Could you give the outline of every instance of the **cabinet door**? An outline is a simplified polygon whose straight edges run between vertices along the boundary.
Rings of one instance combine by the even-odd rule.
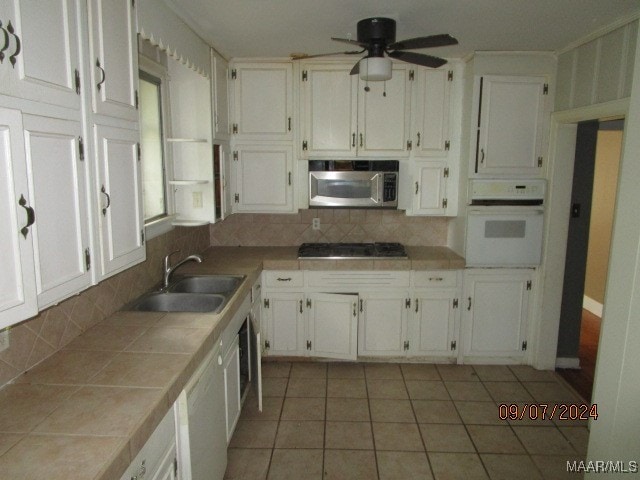
[[[236,209],[240,212],[246,211],[257,212],[290,212],[294,210],[293,203],[293,174],[292,147],[284,145],[280,146],[259,145],[257,146],[241,146],[237,147],[236,180]]]
[[[480,101],[480,116],[478,128],[478,145],[476,155],[476,173],[491,175],[541,175],[543,122],[544,122],[545,77],[520,77],[484,76],[479,79]]]
[[[392,72],[392,79],[385,82],[369,82],[359,81],[358,94],[359,111],[358,116],[358,156],[383,156],[406,157],[409,153],[407,144],[410,139],[409,129],[411,84],[409,79],[410,75],[410,68],[404,65],[394,65]],[[369,91],[364,91],[368,85]]]
[[[256,304],[252,306],[250,314],[250,358],[251,362],[250,371],[250,376],[249,380],[251,381],[253,390],[258,404],[258,411],[262,412],[262,375],[261,371],[262,351],[263,343],[261,329],[261,307],[259,299]]]
[[[216,54],[212,51],[212,58],[213,80],[212,84],[213,112],[213,123],[214,139],[219,140],[229,140],[230,134],[229,104],[228,91],[228,85],[229,71],[228,64],[223,58]]]
[[[301,102],[301,119],[304,127],[303,136],[302,153],[305,158],[321,156],[329,157],[333,156],[340,157],[355,156],[357,148],[357,96],[358,78],[349,74],[352,66],[343,64],[320,64],[318,65],[302,65]]]
[[[233,66],[235,77],[233,81],[234,93],[234,125],[233,132],[238,141],[257,140],[289,141],[293,139],[293,102],[292,63],[238,63]]]
[[[9,41],[3,50],[5,61],[0,66],[0,93],[44,103],[80,110],[80,97],[76,89],[76,78],[79,74],[77,11],[77,0],[50,0],[44,1],[8,0],[3,2],[2,22],[5,33],[10,21],[14,34],[5,34],[4,40]]]
[[[225,356],[224,363],[225,393],[227,440],[228,444],[231,439],[241,411],[240,382],[240,362],[238,338],[237,335]]]
[[[137,130],[133,130],[95,125],[95,144],[99,177],[96,185],[99,209],[98,215],[101,225],[101,243],[102,275],[109,275],[145,260],[145,251],[143,235],[144,231],[140,169],[138,150],[139,134]]]
[[[428,156],[447,157],[450,144],[449,133],[450,89],[453,76],[451,71],[447,69],[436,69],[418,68],[416,74],[416,81],[412,91],[415,102],[415,107],[412,112],[413,148],[413,156]]]
[[[134,8],[135,2],[128,0],[88,0],[90,32],[90,62],[92,82],[93,112],[130,121],[138,121],[137,100],[137,80],[138,76],[137,55],[136,18]]]
[[[428,161],[430,162],[416,162],[415,167],[414,204],[412,214],[417,215],[446,215],[448,201],[446,191],[446,184],[449,173],[449,169],[446,162]]]
[[[267,321],[267,329],[268,355],[277,355],[292,356],[304,354],[304,349],[302,346],[304,339],[303,293],[287,293],[275,292],[266,294],[265,312]]]
[[[154,472],[150,472],[150,480],[177,480],[176,471],[176,459],[177,453],[175,444],[171,444],[167,449],[156,471]]]
[[[353,294],[331,294],[317,293],[309,296],[306,303],[309,308],[307,339],[307,348],[312,356],[350,360],[357,360],[357,344],[358,296]]]
[[[526,347],[526,328],[528,313],[528,302],[532,281],[532,273],[528,270],[521,271],[494,269],[492,270],[465,271],[463,313],[464,356],[472,361],[474,357],[500,357],[512,359],[522,358]]]
[[[456,308],[458,303],[456,293],[449,291],[438,291],[434,289],[416,292],[413,302],[413,312],[409,326],[409,351],[411,355],[426,356],[438,356],[455,357],[457,353],[455,340],[455,332]]]
[[[22,118],[20,111],[0,108],[0,226],[0,248],[3,252],[2,271],[0,278],[0,330],[37,314],[37,301],[32,238],[33,238],[32,228],[23,229],[30,223],[26,208],[31,208],[24,147]]]
[[[90,265],[88,261],[89,251],[89,234],[86,187],[86,162],[80,149],[81,123],[44,117],[24,115],[24,134],[32,197],[32,206],[35,210],[36,221],[33,227],[38,304],[41,309],[85,288],[91,284]]]
[[[410,308],[410,300],[407,293],[382,292],[360,293],[360,309],[358,354],[366,356],[405,356],[405,345],[408,309]]]

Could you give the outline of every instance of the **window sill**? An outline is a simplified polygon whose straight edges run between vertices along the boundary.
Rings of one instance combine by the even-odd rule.
[[[145,236],[147,241],[154,238],[166,233],[170,231],[174,228],[172,223],[177,215],[169,215],[145,224]]]

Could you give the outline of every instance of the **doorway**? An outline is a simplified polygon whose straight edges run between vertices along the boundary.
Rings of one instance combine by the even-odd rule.
[[[592,121],[579,123],[577,128],[573,182],[571,196],[571,210],[568,233],[557,353],[558,359],[559,373],[587,400],[591,400],[608,266],[622,139],[623,120],[609,121]]]

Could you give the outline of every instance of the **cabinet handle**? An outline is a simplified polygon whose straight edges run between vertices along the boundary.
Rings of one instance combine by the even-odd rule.
[[[415,194],[417,195],[419,192],[419,182],[416,181],[415,184]]]
[[[302,315],[303,311],[303,302],[301,299],[299,302],[299,311]]]
[[[103,206],[102,212],[103,216],[106,216],[107,210],[110,206],[111,203],[110,196],[106,191],[104,184],[103,186],[102,184],[101,193],[105,195],[107,200],[107,204],[104,208]],[[177,252],[172,252],[175,253]]]
[[[9,36],[7,30],[4,29],[2,25],[2,21],[0,21],[0,30],[2,33],[4,37],[4,42],[2,47],[0,50],[0,63],[2,63],[5,57],[4,52],[9,46]]]
[[[480,163],[484,165],[485,155],[484,149],[481,149],[481,158]]]
[[[102,67],[100,62],[98,58],[96,61],[96,67],[100,70],[102,79],[96,85],[98,90],[100,91],[101,89],[102,83],[103,85],[106,79],[106,75],[105,71]]]
[[[444,280],[444,278],[442,277],[429,277],[429,281],[434,281],[439,282]]]
[[[360,147],[363,147],[363,134],[361,133],[359,134],[360,142]]]
[[[355,147],[356,145],[356,134],[354,133],[352,133],[352,147]]]
[[[16,57],[20,54],[21,50],[21,43],[20,39],[15,33],[14,27],[13,26],[9,20],[7,27],[7,29],[8,33],[14,36],[16,43],[16,48],[14,52],[9,58],[12,67],[15,67],[16,59]]]
[[[421,146],[420,145],[421,139],[421,135],[418,131],[417,136],[416,148],[417,147]]]
[[[353,304],[353,316],[356,317],[357,315],[357,304],[355,301]]]
[[[277,280],[277,281],[286,282],[291,281],[292,279],[291,277],[283,278],[278,277]]]
[[[468,305],[467,310],[470,311],[471,309],[472,302],[472,298],[470,297],[468,297]]]
[[[360,312],[363,312],[363,301],[361,298],[359,301],[359,308]]]
[[[33,208],[27,205],[27,202],[22,193],[18,203],[18,204],[24,208],[25,208],[27,216],[27,222],[25,226],[20,230],[21,233],[24,237],[26,239],[29,232],[29,227],[34,224],[35,220],[35,213]]]
[[[288,117],[288,131],[291,131],[292,129],[292,118],[290,117]]]
[[[288,172],[288,185],[291,186],[292,184],[292,176],[291,172]]]
[[[417,313],[419,310],[419,301],[416,297],[415,304],[415,312]]]

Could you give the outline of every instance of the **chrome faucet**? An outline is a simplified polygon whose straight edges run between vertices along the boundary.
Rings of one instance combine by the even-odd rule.
[[[172,252],[164,257],[164,270],[163,286],[165,289],[168,287],[171,274],[179,267],[185,263],[189,261],[195,261],[201,263],[203,259],[201,255],[191,255],[182,260],[175,265],[170,267],[169,262],[171,255],[181,252],[178,250],[173,252]]]

